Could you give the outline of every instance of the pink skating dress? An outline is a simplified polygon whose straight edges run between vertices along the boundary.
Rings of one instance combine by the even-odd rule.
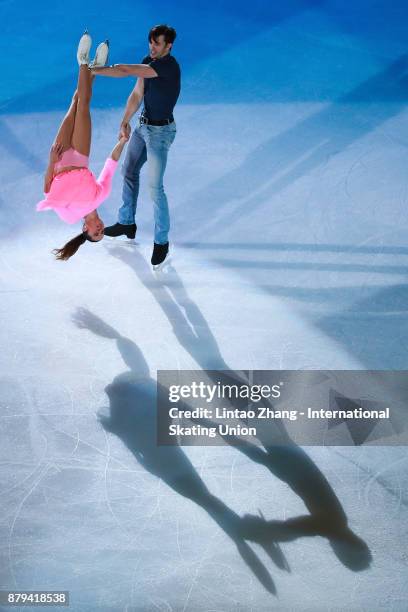
[[[87,214],[95,210],[110,194],[113,176],[119,163],[108,157],[97,180],[89,168],[80,168],[57,174],[53,178],[49,192],[45,194],[45,199],[37,204],[37,211],[53,209],[60,218],[67,223],[72,224],[80,220]],[[88,158],[82,155],[84,166]],[[65,160],[63,165],[69,165]],[[64,158],[58,165],[60,166]]]

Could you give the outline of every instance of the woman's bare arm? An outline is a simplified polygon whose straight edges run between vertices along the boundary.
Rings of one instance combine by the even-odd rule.
[[[49,159],[49,163],[45,174],[44,181],[44,193],[48,193],[50,190],[51,184],[54,177],[54,171],[55,163],[61,158],[63,150],[62,144],[54,143],[50,150]]]
[[[125,145],[128,140],[128,138],[124,136],[122,136],[119,141],[115,146],[111,153],[110,157],[115,161],[118,161]]]

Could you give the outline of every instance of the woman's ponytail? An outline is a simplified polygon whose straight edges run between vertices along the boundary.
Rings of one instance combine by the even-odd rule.
[[[61,248],[59,249],[54,249],[52,252],[55,256],[57,260],[67,260],[76,253],[80,246],[86,242],[87,236],[85,232],[83,232],[72,239]]]

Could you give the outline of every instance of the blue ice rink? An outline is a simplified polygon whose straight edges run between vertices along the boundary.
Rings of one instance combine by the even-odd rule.
[[[2,31],[0,114],[0,290],[1,294],[0,413],[0,589],[70,590],[72,611],[134,612],[401,611],[407,610],[407,454],[403,447],[321,447],[305,449],[342,504],[351,528],[366,544],[372,559],[363,569],[343,561],[326,537],[301,537],[273,543],[272,550],[232,539],[227,517],[262,512],[267,519],[281,521],[307,513],[304,500],[280,478],[232,447],[185,447],[174,457],[154,453],[154,387],[157,369],[407,369],[408,176],[407,171],[408,130],[408,5],[402,1],[290,1],[146,2],[20,2],[4,0],[0,4]],[[175,112],[178,133],[170,152],[165,182],[172,213],[172,262],[157,277],[149,265],[153,239],[152,206],[143,176],[138,212],[138,244],[87,243],[69,263],[55,261],[50,252],[77,232],[50,213],[36,214],[49,148],[76,85],[76,41],[86,26],[95,43],[110,38],[110,63],[139,62],[147,50],[147,30],[159,22],[169,22],[179,32],[173,51],[183,70],[182,93]],[[94,86],[91,168],[98,173],[114,143],[132,79],[99,79]],[[134,446],[103,427],[97,414],[106,414],[112,397],[134,416]],[[115,222],[121,194],[121,175],[116,173],[112,195],[99,209],[106,224]],[[186,476],[190,495],[179,492],[163,463]],[[157,467],[146,468],[148,456]]]

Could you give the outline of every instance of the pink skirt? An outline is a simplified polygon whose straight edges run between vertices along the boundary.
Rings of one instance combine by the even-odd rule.
[[[52,181],[50,189],[45,198],[37,204],[37,211],[50,209],[54,210],[62,220],[68,223],[74,223],[78,221],[86,215],[94,210],[109,196],[111,189],[112,179],[118,164],[118,162],[108,157],[105,163],[104,167],[97,180],[88,168],[77,168],[69,171],[56,174]]]

